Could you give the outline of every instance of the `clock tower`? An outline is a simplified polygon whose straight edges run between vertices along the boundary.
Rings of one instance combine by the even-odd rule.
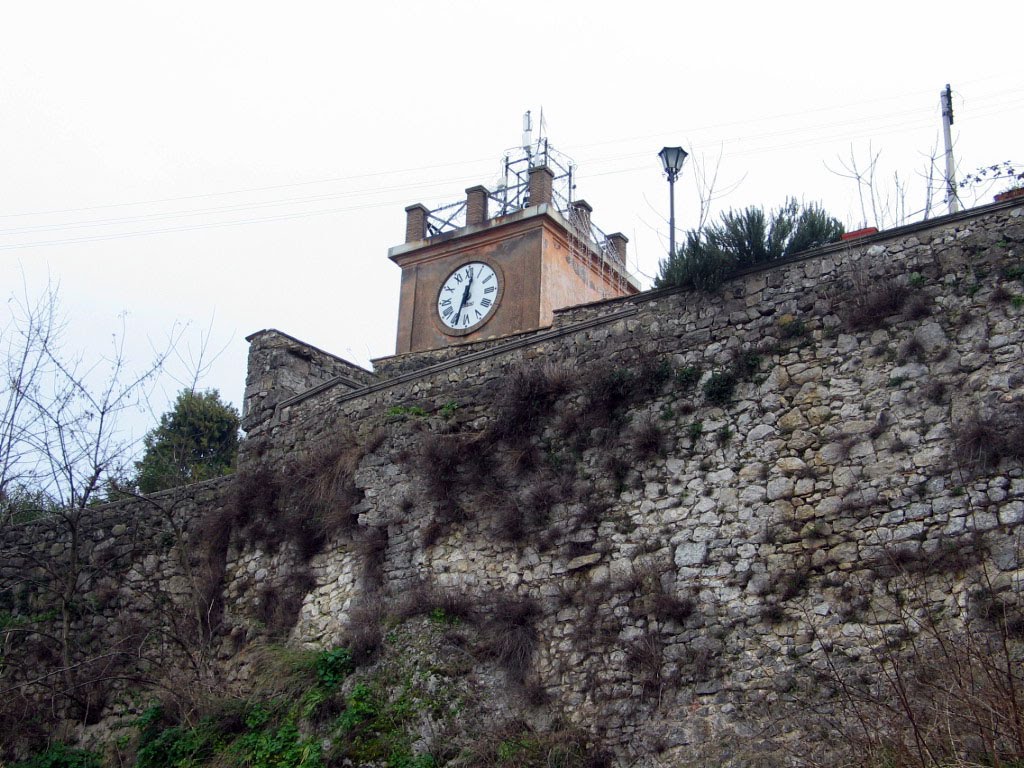
[[[639,286],[625,266],[627,238],[620,233],[605,235],[591,221],[591,207],[583,200],[573,200],[573,165],[542,140],[534,144],[524,140],[524,147],[504,159],[504,177],[493,191],[481,186],[468,188],[464,200],[432,210],[419,204],[406,207],[406,243],[389,249],[389,256],[402,270],[396,354],[418,352],[504,337],[550,326],[555,309],[639,292]]]

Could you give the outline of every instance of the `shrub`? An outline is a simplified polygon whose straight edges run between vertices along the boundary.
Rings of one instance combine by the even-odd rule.
[[[644,419],[632,431],[631,442],[635,456],[641,461],[662,455],[664,448],[663,432],[659,425],[651,419]]]
[[[738,380],[736,374],[730,370],[713,373],[705,382],[703,386],[704,396],[708,403],[717,406],[723,406],[730,402],[734,393]]]
[[[589,407],[589,416],[598,426],[607,426],[617,421],[623,409],[631,402],[633,389],[636,383],[635,373],[625,368],[617,367],[599,370],[590,377],[586,390]]]
[[[277,477],[267,466],[261,465],[254,470],[238,474],[235,481],[232,502],[232,519],[243,528],[249,524],[274,517],[277,511],[277,503],[280,492],[280,485]]]
[[[730,210],[722,214],[720,221],[708,224],[702,232],[692,230],[687,233],[683,246],[660,265],[660,272],[655,281],[655,287],[679,286],[712,291],[734,273],[743,269],[784,258],[802,251],[839,240],[844,230],[841,223],[816,204],[802,206],[791,197],[778,209],[768,214],[761,208],[749,207],[741,211]]]
[[[60,742],[56,742],[44,751],[24,761],[12,764],[11,768],[102,768],[101,756],[94,752],[78,749],[72,749]]]
[[[333,692],[348,675],[352,672],[354,667],[351,652],[346,648],[336,648],[323,651],[317,656],[315,664],[315,672],[318,684],[327,692]]]
[[[911,336],[902,343],[897,353],[897,362],[901,365],[911,360],[920,361],[925,357],[925,349],[923,345],[916,336]]]
[[[907,287],[890,279],[885,282],[870,287],[856,280],[850,290],[845,291],[838,313],[846,328],[851,331],[869,330],[880,327],[886,319],[899,312],[908,298],[909,292]]]
[[[695,601],[689,597],[679,597],[659,590],[655,595],[654,604],[654,611],[658,619],[664,621],[669,620],[681,623],[691,616],[696,607]]]
[[[439,619],[447,623],[466,622],[475,622],[477,618],[475,607],[469,597],[462,590],[442,589],[426,584],[421,584],[408,591],[396,607],[397,615],[401,618],[408,618],[416,616],[428,616]]]
[[[588,736],[584,731],[568,730],[555,730],[547,732],[539,732],[522,722],[510,722],[494,728],[467,748],[459,759],[458,764],[478,768],[608,768],[612,765],[611,758],[607,753],[590,745]]]
[[[449,522],[464,519],[464,513],[459,503],[459,493],[467,476],[480,477],[479,464],[486,460],[485,449],[477,441],[458,434],[432,434],[422,440],[417,458],[417,469],[427,496],[439,505],[442,521]],[[478,468],[476,472],[467,472],[467,468],[474,465]]]
[[[662,358],[649,354],[641,359],[637,368],[637,378],[636,385],[633,390],[633,400],[648,400],[658,396],[666,384],[672,377],[672,366],[667,358]]]
[[[485,651],[503,667],[510,681],[520,685],[524,683],[532,662],[532,658],[537,642],[535,623],[540,613],[539,607],[532,599],[509,596],[501,596],[495,600],[491,610],[491,617],[484,626],[483,641]]]
[[[697,365],[687,365],[677,370],[675,377],[676,384],[685,391],[690,390],[697,385],[703,372],[701,366]]]
[[[325,447],[298,461],[292,462],[285,472],[290,479],[287,499],[290,515],[287,522],[291,538],[298,541],[306,558],[320,551],[327,541],[342,532],[354,529],[357,521],[351,510],[363,497],[362,491],[355,485],[354,475],[365,452],[350,434],[336,438]]]
[[[383,639],[382,624],[382,605],[365,603],[356,606],[349,612],[348,621],[345,628],[345,646],[351,653],[353,663],[357,665],[364,665],[371,661],[380,647]]]
[[[628,669],[636,673],[647,691],[658,686],[661,679],[661,671],[664,659],[664,643],[660,635],[652,631],[647,631],[628,646],[626,653],[626,665]]]
[[[960,466],[970,471],[979,473],[986,470],[993,470],[1004,460],[1019,460],[1024,458],[1024,406],[1016,403],[986,417],[976,413],[955,428],[953,457]]]
[[[315,587],[316,583],[311,570],[303,564],[289,571],[285,579],[279,584],[267,583],[260,588],[257,617],[265,626],[272,636],[282,636],[287,634],[294,626],[301,611],[305,596]]]
[[[572,389],[573,379],[568,370],[562,367],[550,365],[525,365],[514,370],[506,379],[497,399],[500,404],[496,415],[490,426],[490,431],[493,437],[516,443],[522,442],[538,432],[544,422],[550,415],[557,400]]]
[[[387,527],[382,526],[368,528],[359,541],[358,549],[362,560],[362,585],[365,590],[374,591],[380,588],[384,581],[384,567],[389,536]]]

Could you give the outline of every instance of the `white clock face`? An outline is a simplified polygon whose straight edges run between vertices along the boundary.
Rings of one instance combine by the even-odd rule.
[[[440,289],[437,302],[438,316],[443,326],[454,331],[466,331],[483,323],[496,309],[501,292],[498,275],[492,267],[483,262],[471,262],[461,266],[449,275]]]

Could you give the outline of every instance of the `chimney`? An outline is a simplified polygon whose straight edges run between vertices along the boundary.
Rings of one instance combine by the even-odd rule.
[[[405,242],[408,243],[425,239],[426,235],[427,217],[430,210],[421,204],[415,204],[404,208],[407,214]]]
[[[626,264],[628,238],[620,232],[616,232],[608,235],[607,240],[610,252],[624,265]]]
[[[530,206],[534,206],[542,204],[551,203],[552,199],[552,192],[554,173],[546,166],[537,166],[530,169],[529,174],[529,202]]]
[[[470,226],[484,223],[488,217],[488,190],[483,186],[478,185],[465,190],[467,196],[466,217],[466,225]]]
[[[581,232],[585,236],[589,239],[591,230],[591,216],[593,209],[585,200],[580,199],[571,203],[572,215],[571,213],[572,222]]]

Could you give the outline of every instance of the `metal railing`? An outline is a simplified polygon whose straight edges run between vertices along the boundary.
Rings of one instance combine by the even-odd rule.
[[[495,188],[487,191],[488,207],[488,219],[500,218],[531,206],[529,195],[531,169],[545,166],[552,174],[552,188],[551,205],[569,222],[572,235],[607,262],[624,271],[626,266],[618,251],[610,242],[606,234],[573,205],[575,165],[571,159],[551,147],[545,138],[528,147],[518,148],[506,152],[502,165],[502,175]],[[428,212],[426,222],[426,237],[431,237],[460,229],[466,226],[467,202],[464,200],[436,207]]]

